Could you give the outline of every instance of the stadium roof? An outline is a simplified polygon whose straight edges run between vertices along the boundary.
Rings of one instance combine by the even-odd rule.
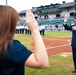
[[[70,3],[65,3],[61,4],[59,8],[70,7],[74,6],[75,4],[75,2],[68,2]]]
[[[38,8],[42,8],[49,7],[60,6],[62,4],[57,3],[56,4],[44,5],[46,6],[41,5],[40,7],[36,7],[38,10]]]
[[[26,10],[22,10],[24,11],[20,11],[19,14],[25,14],[26,12]],[[35,8],[30,10],[32,11],[33,12],[34,12],[38,9]]]
[[[39,10],[40,7],[41,9],[47,7],[51,6],[49,7],[51,7],[55,5],[55,7],[59,8],[62,8],[71,7],[75,6],[75,2],[69,2],[69,3],[57,4],[52,4],[43,6],[37,7],[32,7],[31,11],[33,12],[37,12],[35,11]],[[26,10],[22,10],[24,11],[21,11],[20,10],[19,15],[26,14]],[[57,7],[57,6],[58,6],[59,7]]]

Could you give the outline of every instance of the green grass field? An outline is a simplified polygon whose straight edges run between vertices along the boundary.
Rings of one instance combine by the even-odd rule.
[[[70,32],[45,32],[45,36],[58,37],[71,37],[72,33]]]
[[[26,74],[29,75],[72,75],[73,66],[72,57],[73,56],[63,57],[60,55],[55,55],[53,56],[49,56],[49,67],[46,69],[34,69],[26,67]]]
[[[73,66],[72,55],[70,55],[66,57],[64,57],[59,54],[57,55],[49,56],[49,67],[46,69],[37,69],[25,67],[25,69],[26,75],[74,75],[76,74],[72,74]],[[55,37],[71,37],[71,32],[45,32],[45,36],[48,37],[46,36]],[[24,36],[18,36],[16,34],[14,38],[21,41],[22,43],[23,44],[29,48],[33,48],[28,44],[31,42],[32,42],[32,38],[28,38]]]

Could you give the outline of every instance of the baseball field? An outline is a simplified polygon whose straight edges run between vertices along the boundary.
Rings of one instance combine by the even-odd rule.
[[[49,58],[49,67],[46,69],[34,69],[26,67],[25,66],[26,71],[25,69],[26,75],[73,75],[75,74],[72,74],[73,66],[72,54],[71,47],[71,39],[72,33],[70,32],[45,32],[45,36],[42,36],[44,42],[46,47]],[[33,41],[32,40],[31,35],[21,34],[15,34],[15,37],[14,38],[20,41],[21,41],[22,45],[23,44],[29,49],[33,51],[34,51]]]

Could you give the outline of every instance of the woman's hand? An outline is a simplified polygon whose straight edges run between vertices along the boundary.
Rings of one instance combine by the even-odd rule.
[[[27,10],[26,13],[26,23],[31,32],[38,31],[39,31],[39,29],[37,21],[36,22],[34,14],[30,11],[32,10]]]

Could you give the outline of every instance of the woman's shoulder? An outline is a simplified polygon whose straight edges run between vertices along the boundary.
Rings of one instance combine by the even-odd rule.
[[[20,41],[15,39],[13,39],[13,43],[20,43]]]
[[[13,44],[14,48],[19,48],[17,49],[22,48],[27,48],[18,40],[13,39]]]
[[[18,40],[13,39],[13,43],[12,41],[13,45],[20,45],[21,44],[22,45],[20,41]]]

